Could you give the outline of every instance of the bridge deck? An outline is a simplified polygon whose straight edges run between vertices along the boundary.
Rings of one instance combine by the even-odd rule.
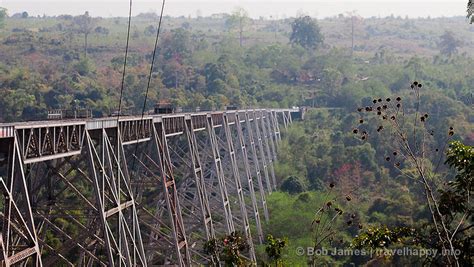
[[[79,119],[47,120],[39,121],[11,122],[13,123],[0,123],[0,138],[8,138],[13,137],[15,130],[42,128],[61,127],[79,125],[85,125],[85,130],[93,130],[107,128],[117,128],[117,117],[105,117],[103,118]],[[120,116],[118,119],[119,123],[144,121],[151,120],[155,123],[161,122],[165,120],[183,119],[188,116],[195,117],[213,115],[221,115],[225,113],[230,114],[238,113],[266,111],[281,112],[299,113],[301,109],[246,109],[244,110],[214,111],[206,111],[190,113],[179,113],[154,115],[136,116]]]
[[[291,117],[293,113],[301,113],[301,109],[246,109],[244,110],[214,111],[187,113],[180,113],[137,116],[110,117],[102,118],[34,121],[7,123],[0,124],[0,139],[17,137],[18,142],[24,162],[27,164],[75,155],[81,153],[86,131],[90,133],[100,131],[106,131],[113,135],[119,133],[123,145],[128,145],[150,141],[153,130],[153,125],[160,124],[164,130],[165,135],[169,137],[183,134],[186,129],[186,121],[191,119],[194,132],[206,130],[207,118],[212,118],[215,127],[221,127],[223,122],[223,115],[227,114],[228,124],[235,124],[235,114],[239,114],[243,119],[247,113],[261,114],[256,116],[264,118],[266,113],[282,114],[283,119]]]

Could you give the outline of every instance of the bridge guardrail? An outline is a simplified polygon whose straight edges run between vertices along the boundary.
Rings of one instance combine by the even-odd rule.
[[[14,136],[14,126],[0,126],[0,138],[10,138]]]

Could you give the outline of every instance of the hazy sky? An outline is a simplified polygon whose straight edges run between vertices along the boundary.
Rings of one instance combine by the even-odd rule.
[[[274,18],[291,17],[298,13],[302,13],[321,18],[332,16],[349,11],[356,10],[362,17],[379,16],[388,16],[392,14],[399,16],[419,17],[464,16],[466,8],[467,0],[298,0],[292,1],[286,0],[172,0],[167,0],[165,14],[175,16],[190,16],[194,17],[198,14],[207,15],[224,12],[229,13],[238,6],[245,8],[253,18],[257,18],[261,16],[269,18],[270,16]],[[87,10],[91,15],[107,17],[114,16],[126,16],[128,12],[128,6],[129,0],[0,0],[0,6],[7,8],[10,14],[25,11],[32,15],[82,14]],[[161,0],[134,0],[133,13],[137,14],[141,12],[157,12],[161,5]]]

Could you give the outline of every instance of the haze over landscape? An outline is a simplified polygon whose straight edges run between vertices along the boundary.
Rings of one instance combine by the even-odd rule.
[[[317,0],[275,1],[263,0],[245,1],[227,0],[213,1],[207,0],[203,1],[193,0],[169,0],[164,14],[172,16],[187,16],[196,17],[198,13],[204,16],[221,13],[230,13],[236,7],[242,7],[249,11],[249,15],[254,18],[264,17],[269,18],[276,18],[293,17],[300,13],[309,15],[319,18],[324,18],[355,10],[363,17],[384,17],[390,15],[415,18],[422,17],[438,17],[465,16],[465,1],[460,0],[442,1],[435,1],[417,0],[413,1],[401,0],[368,0],[354,0],[350,1],[338,0],[331,1]],[[0,5],[8,9],[12,13],[27,11],[32,15],[56,15],[65,14],[78,15],[82,14],[87,10],[93,16],[109,17],[124,16],[128,15],[128,1],[109,0],[103,1],[94,1],[86,0],[82,1],[74,0],[53,1],[49,0],[44,1],[38,0],[1,0]],[[133,14],[144,12],[158,12],[162,1],[138,0],[134,2]]]

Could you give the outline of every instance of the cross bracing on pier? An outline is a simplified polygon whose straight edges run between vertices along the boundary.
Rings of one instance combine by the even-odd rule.
[[[276,159],[281,133],[280,128],[288,128],[294,119],[303,119],[303,109],[256,109],[242,110],[168,114],[133,117],[28,122],[0,124],[0,176],[2,228],[0,234],[1,266],[19,265],[38,266],[134,266],[220,264],[202,250],[205,241],[239,230],[247,238],[250,248],[246,258],[255,261],[254,244],[262,243],[264,238],[262,224],[270,218],[265,197],[277,188],[273,165]]]

